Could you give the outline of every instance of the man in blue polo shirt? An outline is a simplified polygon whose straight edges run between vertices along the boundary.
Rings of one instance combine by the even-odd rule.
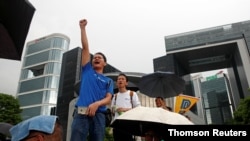
[[[91,59],[88,42],[86,32],[87,19],[82,19],[79,24],[80,24],[81,33],[82,51],[82,67],[80,88],[79,97],[76,103],[76,108],[72,124],[71,141],[86,141],[88,137],[90,141],[103,141],[105,136],[105,116],[104,114],[106,110],[106,105],[110,104],[113,93],[113,80],[103,75],[104,68],[107,64],[107,60],[104,54],[100,52],[94,54],[92,61]]]

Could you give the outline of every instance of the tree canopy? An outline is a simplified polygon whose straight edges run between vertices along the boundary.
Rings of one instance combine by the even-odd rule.
[[[22,121],[21,115],[22,109],[21,111],[19,103],[17,99],[11,95],[0,93],[0,122],[4,122],[9,123],[13,125],[14,125],[20,122],[21,121]]]
[[[235,112],[234,113],[234,119],[231,121],[235,124],[250,124],[250,96],[247,97],[243,99],[241,99],[239,106]]]

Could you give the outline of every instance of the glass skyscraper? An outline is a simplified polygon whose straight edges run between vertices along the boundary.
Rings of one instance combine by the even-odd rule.
[[[205,115],[205,119],[208,125],[209,124],[222,124],[226,122],[231,119],[232,119],[233,113],[232,109],[232,105],[230,97],[231,94],[228,82],[225,80],[227,79],[226,75],[222,73],[223,74],[219,74],[209,77],[205,79],[201,79],[201,87],[203,106]]]
[[[62,34],[55,33],[38,39],[27,43],[25,51],[23,54],[22,66],[19,81],[17,93],[17,97],[19,101],[22,110],[22,117],[24,120],[32,117],[38,115],[49,115],[52,113],[51,109],[56,106],[61,68],[63,53],[67,51],[69,47],[70,39],[66,36]]]

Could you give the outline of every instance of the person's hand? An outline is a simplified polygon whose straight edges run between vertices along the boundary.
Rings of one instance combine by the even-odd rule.
[[[124,108],[120,107],[115,110],[118,112],[119,116],[120,115],[125,112],[131,109],[132,108]]]
[[[87,20],[85,19],[83,19],[79,21],[80,28],[85,28],[85,27],[87,24]]]
[[[122,107],[118,107],[116,110],[116,111],[120,116],[124,111],[124,109]]]
[[[99,103],[97,102],[90,104],[87,110],[87,113],[85,113],[89,116],[95,116],[95,114],[99,106]]]
[[[116,112],[123,112],[123,108],[119,107],[117,107],[116,110]]]

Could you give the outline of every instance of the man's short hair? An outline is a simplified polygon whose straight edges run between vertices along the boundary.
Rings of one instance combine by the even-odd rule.
[[[98,52],[94,54],[98,54],[102,56],[104,60],[104,62],[107,62],[107,59],[105,55],[101,52]]]
[[[117,78],[120,76],[124,76],[126,78],[126,82],[128,82],[129,81],[127,75],[123,73],[120,73]]]
[[[164,101],[164,98],[160,96],[158,96],[154,99],[160,99]]]

